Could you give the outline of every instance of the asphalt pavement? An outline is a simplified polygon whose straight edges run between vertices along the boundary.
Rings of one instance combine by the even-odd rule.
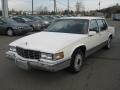
[[[9,43],[19,38],[24,37],[22,36],[17,36],[13,37],[3,36],[5,35],[0,36],[0,90],[120,90],[120,22],[118,22],[108,21],[110,25],[115,26],[116,28],[116,36],[113,40],[111,49],[110,50],[106,50],[102,49],[93,54],[92,56],[88,57],[83,68],[80,73],[76,74],[71,73],[66,70],[62,70],[54,73],[50,72],[41,71],[39,70],[35,70],[25,71],[15,66],[14,62],[7,59],[6,60],[5,53],[7,51],[7,47]]]

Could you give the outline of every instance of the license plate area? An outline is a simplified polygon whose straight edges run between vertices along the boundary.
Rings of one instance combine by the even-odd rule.
[[[29,70],[29,68],[28,61],[22,60],[18,58],[16,58],[15,63],[18,67],[22,69]]]

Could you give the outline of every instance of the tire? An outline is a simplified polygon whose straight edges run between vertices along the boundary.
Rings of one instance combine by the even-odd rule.
[[[80,50],[79,50],[77,51],[73,54],[71,62],[71,66],[70,66],[69,70],[75,73],[81,72],[80,71],[83,65],[84,57],[83,52]]]
[[[111,48],[111,44],[112,38],[110,36],[109,39],[108,38],[107,43],[105,47],[103,48],[107,49],[110,49]]]
[[[32,30],[30,31],[34,32],[34,28],[32,27],[31,26]]]
[[[31,32],[34,32],[34,28],[31,24],[30,26],[31,28]]]
[[[7,35],[10,36],[14,36],[14,31],[13,30],[9,28],[7,31]]]

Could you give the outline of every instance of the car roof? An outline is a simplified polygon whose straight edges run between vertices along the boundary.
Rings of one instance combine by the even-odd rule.
[[[59,19],[85,19],[89,20],[96,19],[105,19],[101,17],[89,17],[83,16],[85,17],[64,17]]]

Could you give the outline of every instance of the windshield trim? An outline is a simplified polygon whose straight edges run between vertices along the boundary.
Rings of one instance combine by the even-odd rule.
[[[52,23],[54,24],[56,21],[61,20],[84,20],[88,21],[87,23],[87,27],[85,32],[83,33],[73,33],[73,34],[88,34],[89,29],[89,20],[87,19],[57,19]],[[49,31],[49,29],[52,25],[51,25],[44,31],[47,32],[51,32],[64,33],[71,33],[72,35],[72,33],[73,32],[61,32],[53,31]]]

